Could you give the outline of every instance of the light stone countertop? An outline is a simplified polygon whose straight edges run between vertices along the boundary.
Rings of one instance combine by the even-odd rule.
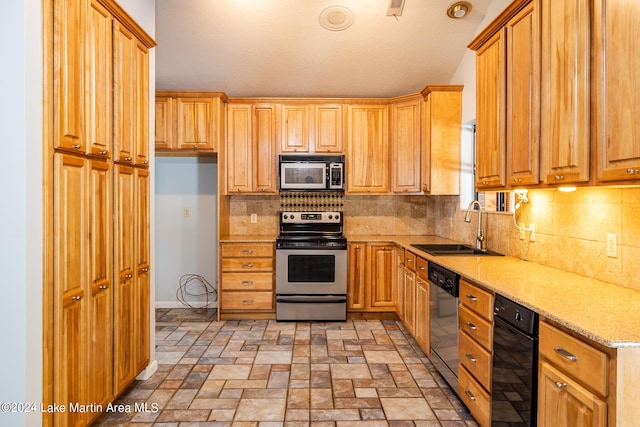
[[[640,291],[623,287],[543,265],[506,256],[433,256],[411,246],[412,244],[445,243],[460,243],[433,236],[347,236],[349,242],[392,242],[405,248],[429,261],[433,261],[490,290],[503,295],[576,332],[598,343],[611,348],[626,347],[640,347]]]

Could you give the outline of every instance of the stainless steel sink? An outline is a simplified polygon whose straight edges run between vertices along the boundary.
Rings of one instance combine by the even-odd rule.
[[[413,244],[412,246],[434,256],[469,255],[480,255],[499,256],[503,256],[503,254],[488,250],[479,249],[472,246],[461,244]]]

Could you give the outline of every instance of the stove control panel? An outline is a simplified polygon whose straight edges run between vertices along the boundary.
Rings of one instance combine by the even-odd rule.
[[[342,212],[281,212],[281,223],[298,224],[340,224],[342,221]]]

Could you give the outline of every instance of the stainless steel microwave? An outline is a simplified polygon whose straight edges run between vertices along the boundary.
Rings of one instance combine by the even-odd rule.
[[[344,190],[344,155],[279,155],[279,181],[281,190]]]

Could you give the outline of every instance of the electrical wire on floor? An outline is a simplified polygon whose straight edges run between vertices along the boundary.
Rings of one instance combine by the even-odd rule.
[[[210,305],[217,302],[218,294],[216,288],[209,283],[203,276],[195,274],[183,274],[179,280],[179,285],[176,294],[177,300],[184,305],[197,311],[205,311],[211,308]],[[194,299],[198,300],[198,304],[194,305]],[[204,299],[204,304],[199,303]]]

